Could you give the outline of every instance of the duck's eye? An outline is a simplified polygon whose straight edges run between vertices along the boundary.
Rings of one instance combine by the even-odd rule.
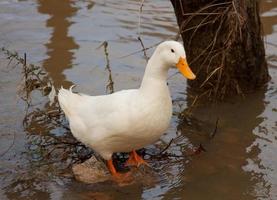
[[[172,48],[171,51],[173,54],[175,52]]]

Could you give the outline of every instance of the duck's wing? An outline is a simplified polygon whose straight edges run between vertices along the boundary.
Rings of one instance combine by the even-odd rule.
[[[74,117],[74,118],[79,117],[86,125],[100,124],[100,120],[103,124],[106,120],[113,120],[109,118],[112,116],[122,117],[121,118],[123,121],[125,117],[124,113],[128,112],[128,110],[137,93],[137,90],[123,90],[109,95],[95,96],[89,96],[89,95],[73,93],[70,88],[69,90],[61,88],[58,94],[58,100],[60,105],[66,116],[69,120]],[[115,121],[117,117],[114,117],[113,121]]]

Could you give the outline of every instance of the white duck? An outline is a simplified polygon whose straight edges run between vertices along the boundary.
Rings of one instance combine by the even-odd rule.
[[[126,164],[131,164],[139,165],[145,163],[143,159],[137,155],[136,150],[157,141],[160,137],[168,128],[172,114],[172,102],[167,82],[167,77],[168,71],[171,67],[176,66],[184,76],[190,79],[195,79],[195,76],[187,65],[185,50],[180,43],[173,41],[166,41],[159,45],[148,62],[142,82],[139,89],[122,90],[108,95],[94,96],[72,93],[71,89],[67,90],[62,88],[59,90],[58,99],[61,107],[69,121],[71,131],[74,136],[78,140],[90,147],[101,155],[107,162],[108,167],[112,175],[117,176],[121,175],[116,170],[112,161],[112,154],[116,152],[131,152],[129,159]]]

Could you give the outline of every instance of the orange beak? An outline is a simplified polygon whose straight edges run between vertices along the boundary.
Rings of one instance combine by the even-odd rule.
[[[176,66],[182,74],[182,75],[191,80],[195,79],[196,77],[194,73],[193,73],[189,67],[187,62],[186,59],[185,59],[181,57],[180,58],[177,64],[176,65]]]

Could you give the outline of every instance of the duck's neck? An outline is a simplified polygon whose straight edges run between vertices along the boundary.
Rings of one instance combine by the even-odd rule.
[[[165,86],[167,87],[167,82],[168,68],[158,57],[154,52],[154,55],[150,58],[146,67],[144,75],[140,88],[140,90],[144,90],[142,91],[148,90],[159,89],[156,87]]]

